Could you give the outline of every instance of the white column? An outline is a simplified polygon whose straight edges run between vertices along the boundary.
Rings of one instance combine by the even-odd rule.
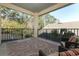
[[[38,18],[39,20],[37,13],[35,13],[34,17],[33,21],[34,19],[34,37],[37,38],[38,34]]]

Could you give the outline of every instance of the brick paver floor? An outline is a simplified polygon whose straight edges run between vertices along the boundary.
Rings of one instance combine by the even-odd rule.
[[[4,55],[17,56],[38,56],[39,54],[39,50],[42,50],[44,54],[45,52],[45,55],[49,55],[54,53],[58,51],[58,45],[60,44],[46,40],[39,38],[35,39],[37,38],[27,38],[29,39],[19,40],[13,41],[5,43],[6,45],[6,53],[5,51]],[[5,49],[4,47],[3,49]],[[1,48],[1,47],[0,46],[0,48]],[[3,54],[2,53],[2,55],[3,55]]]

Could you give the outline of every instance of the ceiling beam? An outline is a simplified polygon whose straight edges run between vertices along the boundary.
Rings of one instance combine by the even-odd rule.
[[[50,12],[58,9],[66,6],[70,4],[68,3],[58,3],[56,4],[51,6],[46,9],[45,9],[38,13],[39,16],[45,14],[45,13],[49,13]]]
[[[0,5],[10,8],[14,9],[14,10],[26,13],[32,15],[34,15],[34,13],[30,11],[23,8],[22,8],[10,3],[0,3]]]

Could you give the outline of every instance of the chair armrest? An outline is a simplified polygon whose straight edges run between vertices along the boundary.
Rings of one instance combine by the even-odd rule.
[[[65,42],[65,47],[68,48],[72,45],[74,45],[74,49],[77,45],[77,42]]]
[[[66,51],[68,51],[68,49],[62,46],[58,46],[58,53],[59,51],[58,55],[60,56],[60,53]]]
[[[62,46],[58,46],[59,53],[60,52],[67,51],[68,49]]]

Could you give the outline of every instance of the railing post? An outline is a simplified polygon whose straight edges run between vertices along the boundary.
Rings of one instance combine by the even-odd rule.
[[[1,20],[2,20],[0,15],[0,44],[1,44],[2,37],[1,34],[2,36],[1,31],[1,25],[2,21]],[[1,13],[1,12],[0,11],[0,13]]]
[[[2,37],[1,34],[2,36],[1,31],[1,26],[0,28],[0,45],[1,43]]]
[[[1,28],[1,22],[2,22],[0,18],[0,44],[1,44],[2,36],[1,37],[2,33],[1,32],[2,31],[2,28]],[[0,17],[1,18],[1,17]]]
[[[77,30],[77,38],[78,36],[78,28]]]
[[[25,39],[25,35],[24,30],[25,32],[26,28],[21,29],[22,31],[22,39]]]

